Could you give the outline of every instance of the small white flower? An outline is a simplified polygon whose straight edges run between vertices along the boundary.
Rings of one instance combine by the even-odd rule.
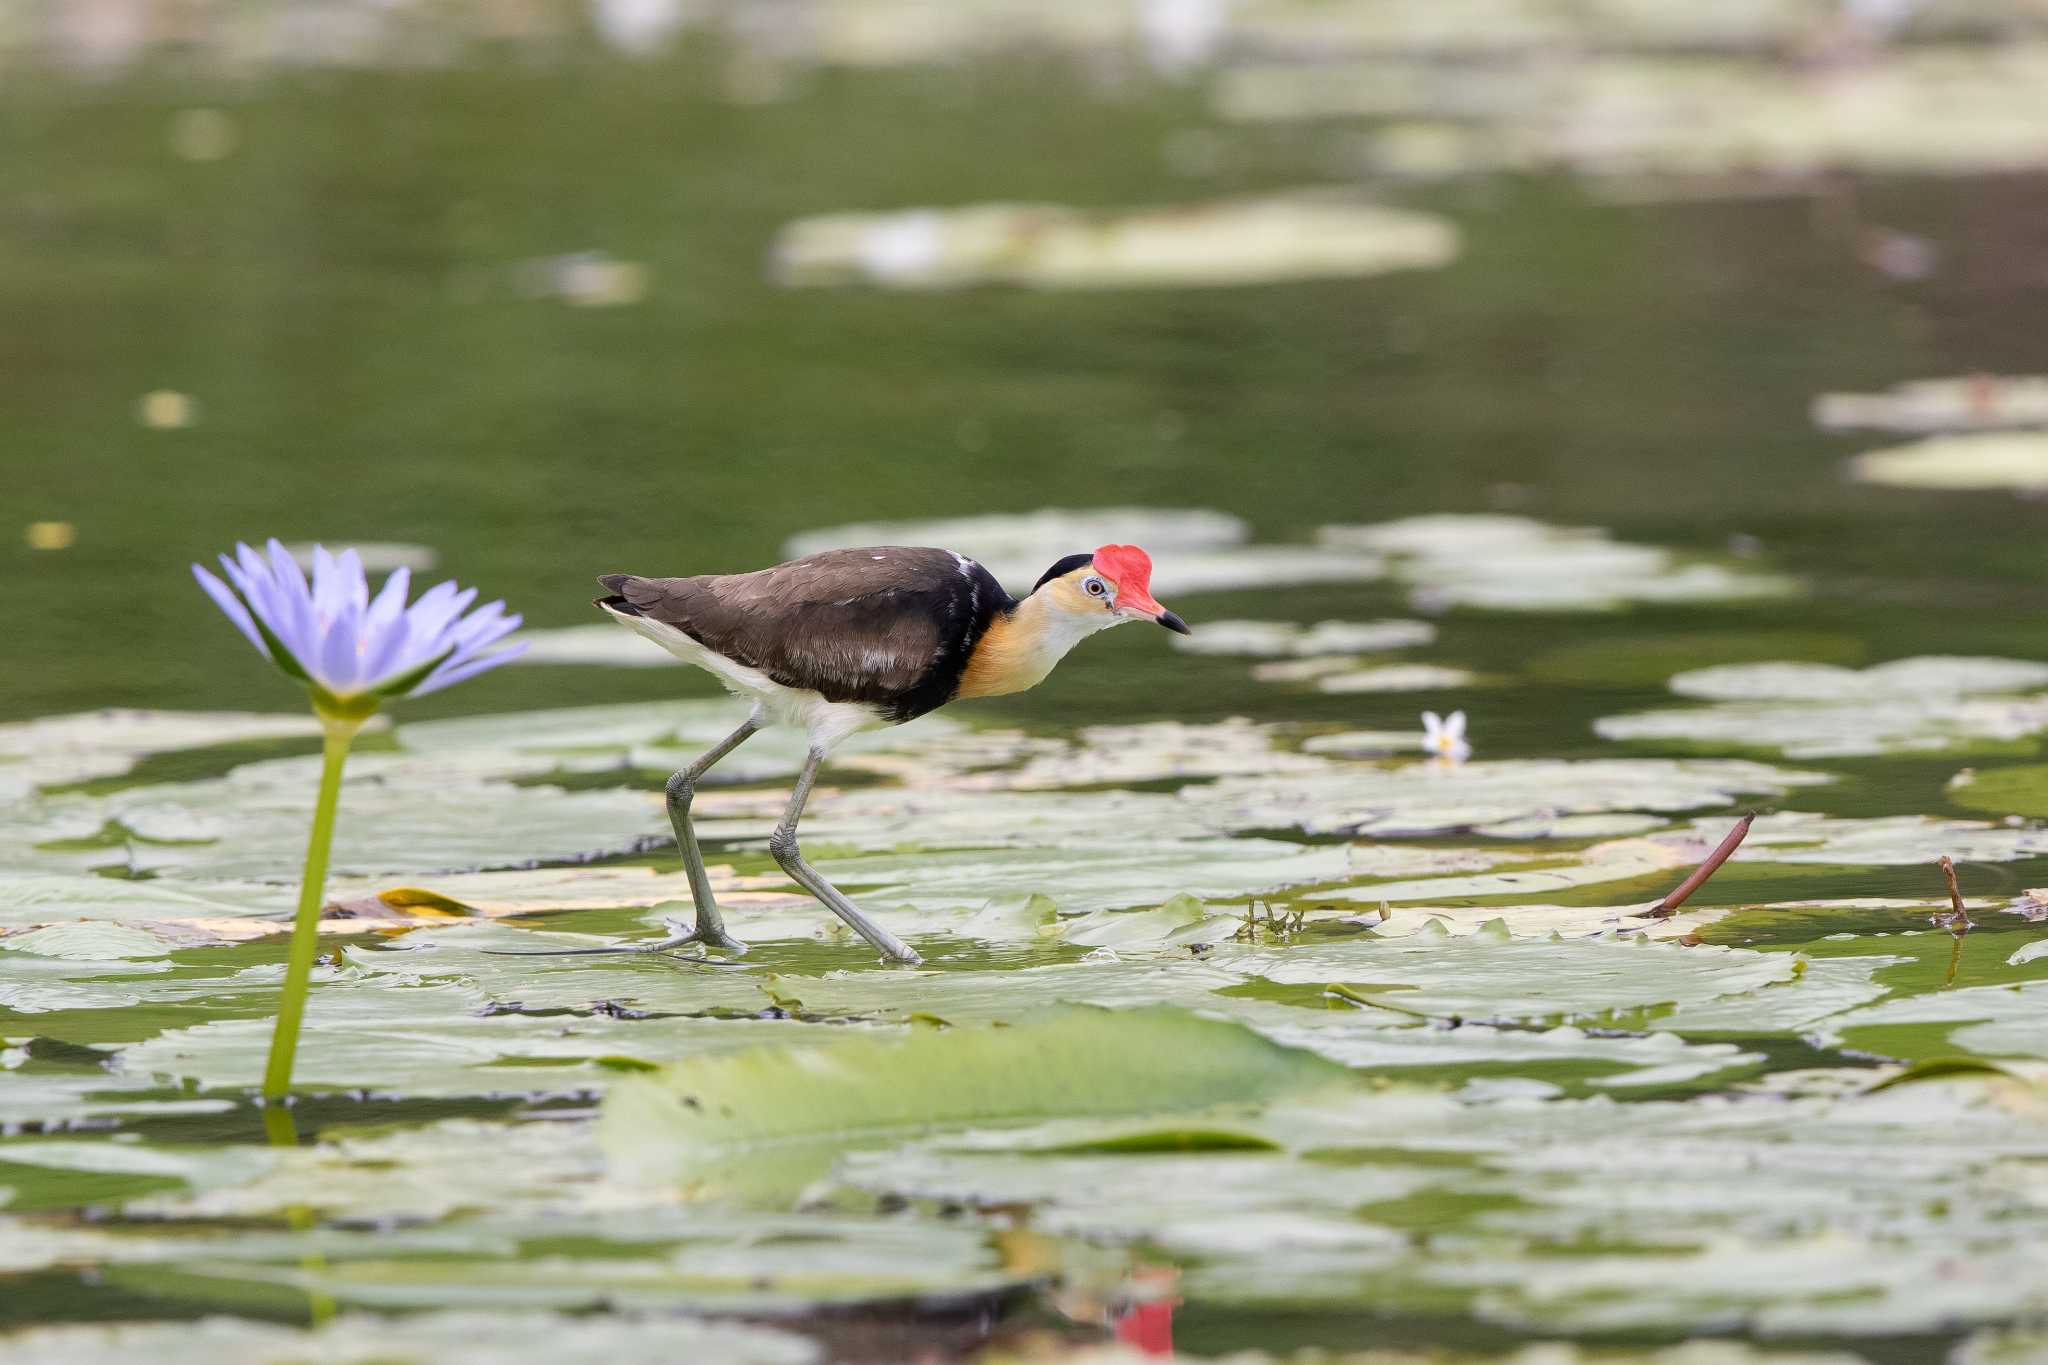
[[[1433,711],[1426,711],[1421,714],[1424,731],[1420,746],[1440,763],[1446,765],[1460,764],[1470,757],[1472,750],[1465,738],[1466,728],[1466,714],[1461,710],[1453,712],[1446,720]]]

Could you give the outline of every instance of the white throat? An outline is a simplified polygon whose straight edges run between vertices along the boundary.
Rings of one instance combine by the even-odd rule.
[[[1059,610],[1043,597],[1036,593],[1020,602],[1010,616],[996,623],[977,649],[962,681],[960,696],[1003,695],[1029,689],[1044,679],[1065,655],[1086,637],[1126,620],[1110,611],[1079,613]]]

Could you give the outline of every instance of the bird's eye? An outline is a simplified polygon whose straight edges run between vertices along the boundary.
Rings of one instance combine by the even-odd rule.
[[[1108,591],[1107,585],[1102,579],[1095,577],[1089,577],[1084,582],[1084,588],[1091,596],[1102,597],[1106,595]]]

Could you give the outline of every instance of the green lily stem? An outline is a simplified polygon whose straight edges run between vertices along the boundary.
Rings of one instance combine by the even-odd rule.
[[[318,921],[336,816],[343,767],[351,742],[364,720],[323,714],[323,765],[290,945],[284,986],[261,1093],[267,1102],[278,1102],[288,1096],[297,1045],[308,994],[311,970],[318,951]]]

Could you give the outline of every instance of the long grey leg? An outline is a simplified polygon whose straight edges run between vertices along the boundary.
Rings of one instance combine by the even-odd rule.
[[[746,952],[746,945],[731,936],[725,928],[710,885],[703,857],[690,820],[690,811],[695,785],[703,774],[763,727],[751,716],[741,726],[683,770],[674,773],[666,785],[667,806],[679,851],[685,866],[695,910],[695,928],[646,946],[645,951],[661,951],[693,942],[738,953]]]
[[[784,817],[770,838],[770,850],[781,868],[888,959],[914,966],[922,962],[921,956],[865,914],[802,857],[797,840],[797,826],[817,778],[825,754],[813,750],[801,773]]]

